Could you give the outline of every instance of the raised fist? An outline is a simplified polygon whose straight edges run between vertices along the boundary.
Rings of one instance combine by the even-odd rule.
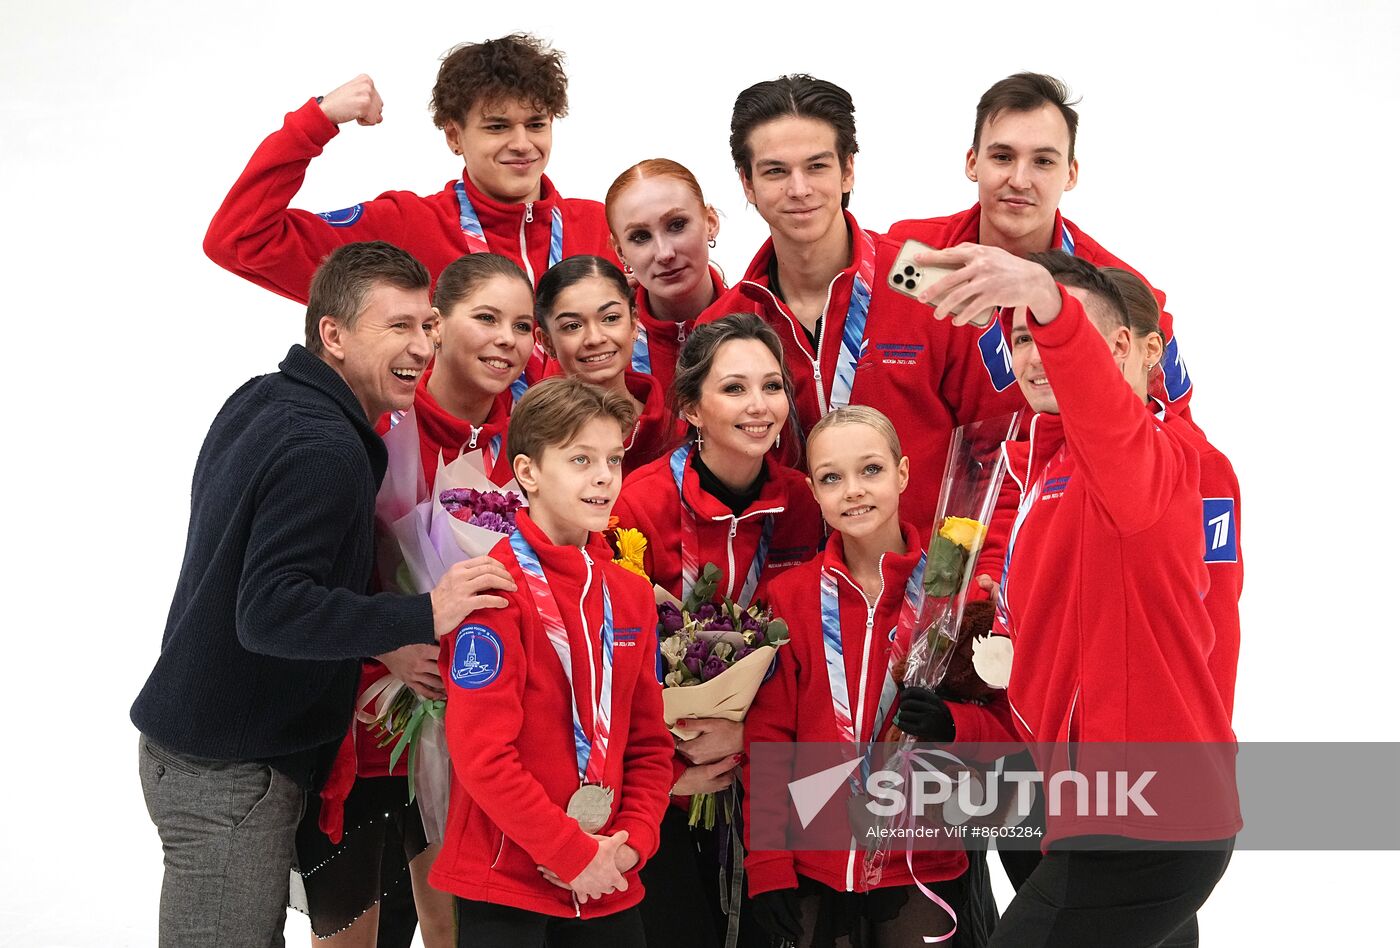
[[[373,125],[382,122],[383,102],[369,75],[361,74],[322,97],[320,105],[323,112],[330,121],[339,126],[353,119],[361,125]]]

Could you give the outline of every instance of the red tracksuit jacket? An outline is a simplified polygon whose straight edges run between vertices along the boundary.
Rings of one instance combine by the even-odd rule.
[[[774,613],[788,622],[791,642],[780,650],[774,676],[760,688],[745,723],[746,750],[759,743],[840,742],[822,642],[819,577],[824,566],[838,577],[842,643],[853,718],[857,702],[863,655],[869,647],[865,704],[869,710],[859,736],[864,740],[883,732],[885,723],[873,720],[888,661],[889,631],[897,622],[907,581],[923,549],[918,529],[906,522],[903,529],[908,551],[903,555],[886,554],[881,561],[882,586],[873,610],[845,567],[841,534],[832,534],[820,556],[774,579],[768,590]],[[857,891],[862,883],[857,851],[750,851],[746,860],[750,895],[797,886],[799,873],[839,891]],[[967,858],[962,851],[915,851],[914,865],[920,881],[937,881],[957,877],[967,870]],[[753,787],[746,762],[745,824],[756,818],[771,823],[791,819],[787,795],[767,793]],[[879,886],[909,885],[914,882],[904,858],[889,858]],[[847,820],[845,807],[831,806],[816,819]]]
[[[1179,434],[1197,450],[1200,461],[1200,488],[1203,505],[1205,560],[1210,580],[1210,588],[1203,600],[1215,631],[1214,645],[1209,655],[1208,664],[1227,711],[1232,717],[1240,643],[1239,601],[1243,584],[1243,559],[1240,529],[1241,508],[1239,482],[1229,459],[1213,445],[1191,421],[1171,411],[1161,410],[1155,415],[1163,425]]]
[[[978,243],[981,209],[979,204],[963,212],[945,217],[901,221],[893,224],[887,236],[900,244],[911,238],[938,249],[952,247],[965,242]],[[1160,323],[1166,342],[1161,375],[1154,382],[1153,394],[1169,405],[1172,411],[1188,415],[1192,384],[1173,331],[1173,318],[1165,309],[1165,293],[1152,288],[1162,312]],[[1100,267],[1109,266],[1129,270],[1151,286],[1139,273],[1105,249],[1057,211],[1054,224],[1055,247],[1046,249],[1064,249],[1071,245],[1074,255]],[[995,321],[978,339],[988,377],[998,390],[1016,390],[1016,384],[1011,372],[1009,350],[1001,351],[998,345],[1003,341],[1001,324]],[[1067,231],[1070,239],[1066,242],[1063,236]]]
[[[675,413],[668,407],[665,390],[653,376],[636,372],[625,369],[625,382],[629,393],[644,405],[633,430],[626,439],[623,469],[625,476],[660,457],[680,440],[683,428]]]
[[[626,875],[629,888],[579,906],[570,892],[545,881],[536,867],[543,865],[565,880],[575,877],[596,854],[597,844],[564,810],[579,785],[568,683],[542,625],[508,539],[492,550],[519,585],[504,608],[472,613],[454,635],[442,639],[441,669],[448,691],[446,729],[453,774],[446,837],[429,879],[435,887],[461,896],[555,916],[599,917],[636,905],[645,894],[636,872],[657,849],[659,824],[667,802],[674,744],[663,722],[660,689],[654,674],[656,613],[651,590],[644,580],[611,563],[611,553],[600,535],[592,535],[586,548],[555,545],[522,513],[516,523],[538,554],[568,632],[582,728],[593,736],[588,650],[601,668],[601,644],[596,636],[602,620],[601,576],[606,577],[613,609],[615,638],[611,738],[603,782],[615,792],[612,818],[599,835],[626,830],[642,861]],[[478,644],[474,657],[489,669],[465,686],[453,678],[453,669],[466,659],[457,653],[459,640]]]
[[[1204,559],[1198,455],[1190,440],[1156,419],[1131,390],[1079,302],[1061,289],[1062,313],[1048,325],[1029,324],[1062,413],[1035,415],[1028,440],[1005,445],[1012,475],[1027,497],[1012,539],[1004,601],[1015,653],[1008,693],[1019,734],[1026,742],[1177,742],[1234,745],[1229,714],[1208,665],[1216,636],[1202,598],[1210,583]],[[1233,835],[1240,826],[1237,803],[1232,810],[1218,798],[1184,823],[1134,817],[1051,817],[1045,841],[1083,833],[1104,833],[1146,839],[1217,839]]]
[[[470,251],[461,229],[459,204],[452,181],[439,193],[426,197],[403,191],[388,191],[376,199],[322,214],[288,208],[305,178],[307,166],[339,132],[313,99],[287,116],[282,127],[262,142],[212,220],[204,242],[205,253],[217,264],[244,278],[298,302],[305,303],[311,278],[322,259],[338,246],[355,241],[383,240],[405,249],[425,265],[434,278],[449,264]],[[601,202],[561,198],[547,177],[542,179],[542,198],[532,203],[502,204],[483,195],[463,172],[461,180],[479,217],[489,250],[516,261],[536,283],[548,267],[552,209],[560,207],[563,219],[563,256],[594,253],[616,263]]]
[[[864,353],[857,363],[850,404],[869,404],[889,416],[898,430],[905,453],[912,459],[910,487],[903,496],[903,513],[924,533],[931,528],[952,429],[974,420],[1014,412],[1025,405],[1018,389],[997,392],[988,379],[973,334],[955,331],[948,322],[933,319],[931,309],[891,290],[886,281],[901,244],[870,234],[877,242]],[[805,331],[787,306],[768,289],[768,270],[773,252],[771,239],[762,247],[743,278],[700,317],[701,324],[732,312],[758,312],[780,335],[794,382],[800,423],[807,432],[823,414],[828,403],[854,278],[868,249],[863,240],[853,239],[853,260],[832,282],[819,346],[814,352]],[[845,215],[852,235],[860,233],[854,217]]]
[[[659,319],[651,312],[647,290],[640,285],[635,289],[634,307],[636,316],[642,330],[633,354],[633,370],[646,371],[656,379],[665,393],[669,394],[675,374],[675,368],[681,348],[696,324],[695,319],[679,323]],[[726,288],[718,270],[711,266],[710,272],[717,300],[725,294]],[[646,357],[640,354],[645,339]],[[642,369],[643,361],[648,368]]]
[[[759,545],[765,514],[775,514],[774,530],[765,567],[760,575],[755,599],[762,599],[771,578],[815,556],[823,534],[821,513],[801,473],[767,460],[769,477],[756,501],[736,518],[729,508],[701,488],[692,460],[687,461],[682,483],[685,504],[696,514],[699,567],[711,562],[721,570],[720,593],[731,597],[739,595]],[[626,480],[614,510],[620,527],[638,528],[648,539],[644,566],[651,581],[679,598],[682,594],[681,534],[682,505],[667,454],[633,472]]]

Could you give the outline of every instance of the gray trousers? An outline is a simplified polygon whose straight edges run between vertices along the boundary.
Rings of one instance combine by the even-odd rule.
[[[282,948],[291,869],[295,861],[295,832],[305,804],[305,792],[289,778],[263,764],[196,759],[169,751],[140,737],[139,772],[148,812],[159,833],[164,853],[164,876],[160,902],[159,948]]]

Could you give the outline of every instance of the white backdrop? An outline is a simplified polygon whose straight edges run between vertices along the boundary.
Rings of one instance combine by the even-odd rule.
[[[228,393],[249,376],[271,370],[300,335],[301,309],[214,267],[199,248],[208,220],[258,142],[293,108],[364,70],[374,76],[387,105],[381,127],[347,127],[312,168],[297,206],[338,209],[394,187],[431,194],[460,172],[425,109],[439,56],[453,44],[522,29],[537,32],[568,53],[572,115],[557,124],[549,174],[565,195],[599,198],[617,172],[642,157],[671,156],[691,167],[724,217],[716,256],[733,279],[765,233],[736,183],[727,148],[729,106],[743,86],[784,72],[807,71],[848,87],[856,100],[860,144],[852,209],[866,227],[961,210],[976,198],[961,170],[977,97],[995,79],[1025,68],[1055,73],[1081,94],[1080,185],[1062,204],[1069,217],[1167,291],[1196,387],[1194,414],[1235,464],[1242,483],[1247,574],[1236,727],[1242,740],[1382,740],[1396,736],[1391,704],[1395,622],[1388,602],[1366,602],[1393,586],[1395,507],[1371,499],[1389,492],[1391,369],[1400,15],[1386,2],[1175,4],[1149,15],[1119,3],[881,4],[633,4],[617,10],[582,4],[293,4],[51,3],[0,7],[0,254],[7,283],[5,405],[12,420],[5,479],[8,520],[5,820],[0,843],[0,943],[30,946],[154,944],[161,850],[141,801],[128,707],[153,662],[182,554],[190,473],[208,423]],[[1301,944],[1315,926],[1335,945],[1378,936],[1386,860],[1374,854],[1240,854],[1202,916],[1206,944]],[[303,944],[306,923],[293,918],[288,937]]]

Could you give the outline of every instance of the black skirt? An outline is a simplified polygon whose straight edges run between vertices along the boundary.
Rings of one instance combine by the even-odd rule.
[[[304,906],[294,897],[292,906],[307,913],[314,934],[323,938],[346,929],[368,909],[403,886],[411,886],[407,864],[429,846],[416,803],[409,803],[407,777],[357,778],[345,803],[344,823],[345,831],[340,844],[333,844],[318,827],[320,797],[310,794],[307,810],[297,832],[298,869],[305,895]]]

